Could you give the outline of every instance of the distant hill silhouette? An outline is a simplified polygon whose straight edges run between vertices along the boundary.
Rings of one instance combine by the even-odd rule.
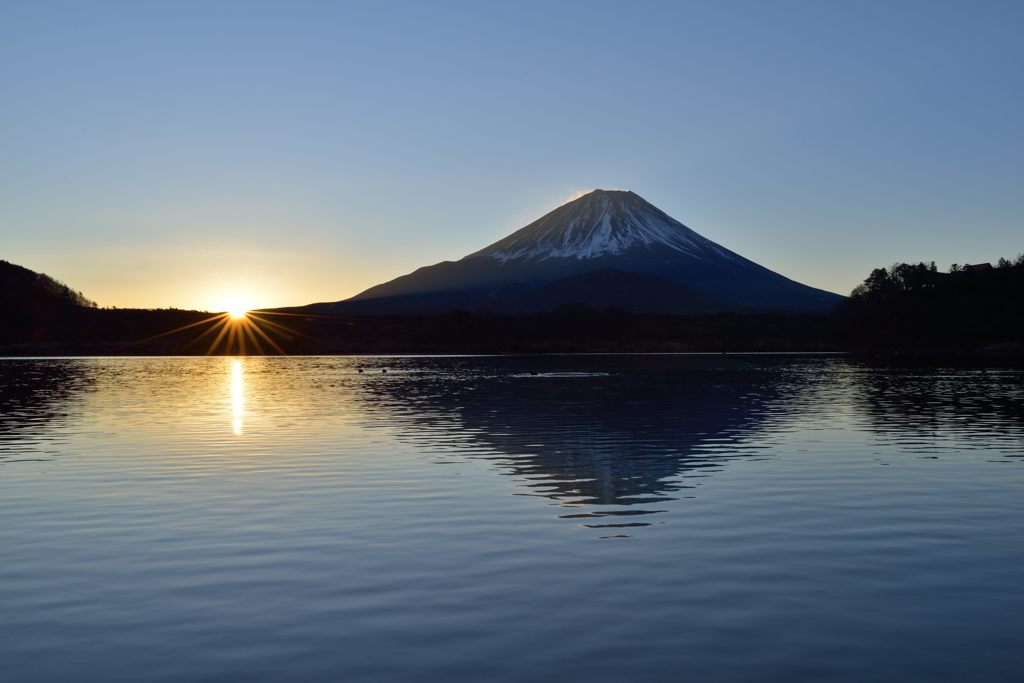
[[[40,307],[62,307],[73,306],[96,307],[96,303],[86,298],[84,294],[71,288],[49,276],[0,259],[0,304],[5,311],[28,310],[36,310]]]
[[[0,327],[0,342],[18,341],[26,338],[33,340],[41,339],[52,323],[63,324],[80,308],[94,308],[96,304],[77,291],[49,276],[0,259],[0,311],[4,317],[4,323]]]

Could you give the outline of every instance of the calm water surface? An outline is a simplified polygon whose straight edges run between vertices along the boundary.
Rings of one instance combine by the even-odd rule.
[[[534,358],[281,358],[0,360],[0,681],[297,681],[310,680],[1019,681],[1024,677],[1024,372],[1000,367],[919,369],[868,365],[851,359],[750,356],[559,356]]]

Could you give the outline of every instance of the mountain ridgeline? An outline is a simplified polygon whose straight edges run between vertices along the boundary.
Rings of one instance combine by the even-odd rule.
[[[313,306],[323,312],[355,314],[434,314],[460,310],[516,315],[550,311],[566,305],[581,305],[597,309],[614,308],[632,313],[695,314],[725,312],[770,313],[828,313],[842,300],[841,296],[792,281],[705,238],[630,191],[595,190],[556,209],[505,238],[459,260],[439,263],[371,288],[347,300]]]

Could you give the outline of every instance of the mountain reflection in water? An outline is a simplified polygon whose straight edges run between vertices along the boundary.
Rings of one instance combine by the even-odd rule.
[[[395,372],[361,383],[356,394],[366,413],[388,412],[390,424],[401,423],[401,438],[448,456],[462,452],[493,460],[503,473],[514,476],[528,495],[546,498],[570,509],[560,516],[569,519],[629,518],[584,524],[595,527],[646,526],[635,517],[662,511],[656,504],[679,497],[732,458],[757,456],[763,448],[756,437],[767,422],[779,420],[812,397],[823,375],[796,374],[789,366],[769,362],[695,357],[666,366],[662,358],[558,358],[506,359],[502,372],[473,371],[460,362],[435,361],[435,367],[409,373]]]

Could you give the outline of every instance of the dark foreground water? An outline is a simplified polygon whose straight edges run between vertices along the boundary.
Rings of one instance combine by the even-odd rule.
[[[1024,675],[1024,373],[1010,368],[899,369],[839,358],[566,356],[534,358],[316,358],[0,360],[0,677],[1,681],[555,681],[1020,681]]]

